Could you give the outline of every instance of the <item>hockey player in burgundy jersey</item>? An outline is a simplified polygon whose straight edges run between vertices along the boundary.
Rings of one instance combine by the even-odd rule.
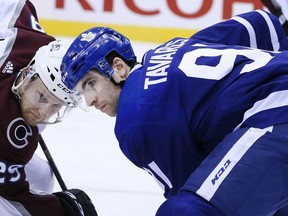
[[[157,216],[215,216],[219,215],[258,216],[287,215],[282,210],[288,203],[288,114],[288,65],[287,38],[277,17],[262,10],[252,12],[236,16],[227,21],[216,24],[197,33],[190,38],[175,38],[145,53],[141,63],[137,63],[131,44],[127,38],[113,29],[101,27],[92,28],[80,34],[74,41],[63,58],[61,70],[64,83],[71,89],[76,89],[82,92],[88,106],[92,106],[111,116],[116,116],[115,133],[121,149],[128,159],[137,166],[149,172],[163,188],[167,199],[158,210]]]
[[[91,200],[83,191],[75,189],[49,194],[41,195],[30,190],[29,184],[26,180],[25,166],[31,159],[38,145],[39,133],[38,124],[55,123],[60,121],[66,112],[75,107],[79,100],[76,92],[68,90],[61,80],[60,67],[61,60],[71,41],[66,40],[58,41],[46,34],[38,23],[35,9],[29,0],[2,0],[0,16],[0,87],[1,91],[0,96],[0,134],[1,138],[0,145],[0,215],[11,216],[21,215],[26,216],[62,216],[97,215]]]

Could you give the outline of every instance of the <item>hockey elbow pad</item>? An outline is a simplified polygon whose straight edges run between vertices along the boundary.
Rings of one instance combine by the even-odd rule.
[[[78,189],[70,189],[68,190],[54,193],[54,195],[58,197],[60,200],[62,205],[65,210],[66,214],[70,216],[97,216],[97,213],[93,204],[91,200],[87,194],[83,191]]]

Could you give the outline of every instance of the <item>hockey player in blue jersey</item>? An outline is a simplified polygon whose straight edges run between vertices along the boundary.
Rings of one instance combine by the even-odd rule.
[[[98,27],[90,29],[80,34],[74,41],[63,58],[61,71],[64,83],[70,88],[82,92],[88,106],[92,106],[111,116],[116,116],[115,133],[122,151],[131,162],[150,173],[162,187],[167,200],[158,209],[157,216],[209,216],[225,215],[256,216],[286,215],[281,209],[288,204],[288,114],[288,57],[286,36],[277,18],[270,14],[259,10],[237,16],[229,20],[209,27],[188,38],[175,38],[147,52],[144,56],[141,63],[137,63],[136,57],[129,41],[126,37],[110,28]]]

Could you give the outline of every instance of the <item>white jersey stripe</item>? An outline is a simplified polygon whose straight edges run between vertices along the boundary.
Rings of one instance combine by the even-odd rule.
[[[22,10],[22,9],[26,2],[25,0],[1,0],[0,20],[0,31],[2,31],[13,27]]]
[[[246,20],[240,17],[237,16],[230,18],[242,24],[247,30],[249,35],[250,41],[250,47],[253,48],[257,48],[256,35],[252,25]]]
[[[258,13],[262,15],[266,22],[268,26],[270,34],[272,46],[273,46],[273,50],[275,51],[279,51],[280,47],[279,40],[274,26],[271,20],[267,14],[263,11],[261,10],[257,10]]]
[[[173,188],[173,187],[170,181],[167,177],[161,170],[158,166],[153,160],[152,162],[148,164],[149,167],[162,179],[163,179],[168,186],[169,188]]]
[[[288,106],[288,100],[287,96],[288,94],[288,90],[284,90],[282,91],[274,92],[265,98],[261,100],[256,102],[253,107],[245,112],[242,122],[234,129],[234,131],[239,128],[240,128],[243,123],[250,117],[262,111],[275,108],[284,106]]]
[[[25,211],[24,207],[19,203],[13,201],[9,201],[0,196],[0,215],[3,216],[30,216],[32,215],[28,213],[27,210]],[[21,206],[21,210],[23,210],[24,211],[19,212]]]
[[[231,171],[238,162],[249,149],[261,136],[265,134],[267,130],[265,129],[250,128],[234,145],[227,153],[206,179],[197,191],[196,193],[205,199],[209,201],[213,196],[226,177]]]

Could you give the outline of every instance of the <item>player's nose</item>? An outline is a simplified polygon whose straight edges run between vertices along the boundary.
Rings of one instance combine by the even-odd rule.
[[[96,106],[98,99],[97,95],[95,94],[89,93],[91,94],[86,94],[84,95],[86,103],[86,105],[90,107],[91,106],[97,107]]]

